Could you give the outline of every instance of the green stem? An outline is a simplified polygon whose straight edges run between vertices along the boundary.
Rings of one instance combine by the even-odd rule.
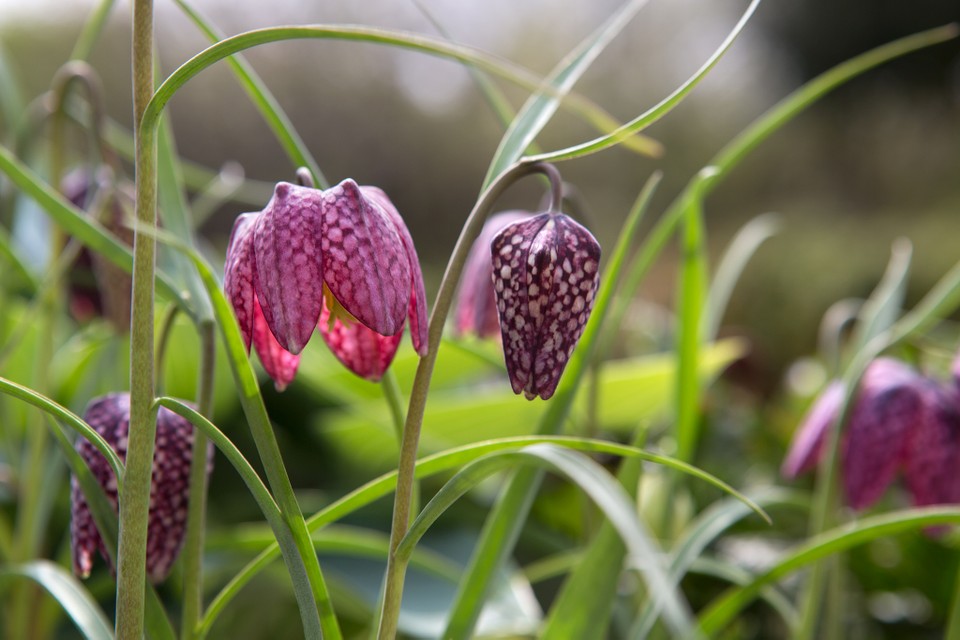
[[[954,585],[954,589],[949,616],[946,629],[945,640],[960,640],[960,569],[958,569]]]
[[[554,182],[559,182],[557,171],[551,164],[519,162],[503,172],[483,193],[465,222],[447,266],[435,300],[429,323],[427,353],[420,361],[416,372],[401,440],[397,484],[383,599],[378,634],[379,640],[391,640],[396,636],[407,561],[396,554],[397,548],[407,532],[410,522],[415,480],[414,476],[419,438],[429,387],[447,316],[468,253],[494,203],[507,188],[521,178],[534,173],[544,174]],[[559,193],[560,185],[555,183],[553,193]]]
[[[388,367],[381,381],[381,388],[388,406],[397,439],[398,446],[402,443],[405,420],[405,414],[403,406],[403,396],[393,370]],[[414,482],[411,512],[411,516],[420,510],[420,499],[419,482]]]
[[[128,449],[123,487],[120,497],[116,634],[118,638],[138,639],[143,637],[146,544],[152,465],[156,427],[155,412],[152,408],[154,397],[154,283],[156,256],[156,245],[154,237],[136,230],[135,235],[132,298],[130,380],[131,408]],[[136,139],[136,217],[139,224],[148,228],[156,227],[157,161],[155,128],[141,128],[144,110],[153,93],[153,0],[135,0],[133,12],[133,96]]]
[[[202,590],[203,584],[202,561],[208,481],[208,437],[198,429],[194,429],[188,504],[188,515],[183,554],[184,562],[184,582],[183,611],[181,621],[181,638],[188,640],[196,637],[196,629],[203,611]],[[210,321],[201,323],[198,329],[201,346],[201,359],[197,395],[197,412],[205,417],[212,414],[216,346],[215,339],[215,325]]]

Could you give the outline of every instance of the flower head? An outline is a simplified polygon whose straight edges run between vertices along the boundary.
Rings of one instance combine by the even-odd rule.
[[[279,390],[293,379],[300,353],[320,321],[327,326],[321,333],[339,358],[359,375],[377,380],[393,357],[408,316],[414,348],[423,356],[426,349],[426,303],[422,276],[413,242],[398,212],[380,188],[361,186],[348,179],[325,191],[281,182],[263,212],[238,217],[227,251],[224,289],[234,308],[247,348],[252,342]],[[369,347],[375,342],[385,357],[368,358]],[[347,334],[361,337],[349,340]]]
[[[493,281],[493,267],[490,256],[492,239],[504,226],[530,217],[532,214],[522,211],[508,211],[496,214],[488,219],[471,248],[465,263],[460,283],[454,314],[454,331],[460,336],[472,333],[482,338],[488,338],[500,335],[500,326]]]
[[[146,570],[152,582],[158,583],[167,577],[183,543],[187,516],[190,468],[192,459],[193,427],[188,421],[162,407],[158,413],[148,521]],[[81,577],[88,576],[92,568],[94,551],[98,549],[103,559],[110,561],[76,477],[71,478],[71,546],[74,572]],[[122,460],[126,457],[130,410],[128,393],[114,393],[94,399],[87,407],[84,418],[114,449]],[[116,478],[105,458],[86,439],[79,439],[75,446],[116,510],[118,497]],[[212,445],[208,449],[208,473],[212,470],[213,450]]]
[[[491,245],[494,285],[507,370],[515,393],[523,393],[529,399],[539,396],[545,400],[553,396],[563,371],[589,317],[599,281],[600,246],[589,231],[562,213],[548,212],[506,225],[493,238]]]
[[[842,441],[841,464],[845,494],[849,505],[860,511],[876,503],[902,466],[905,470],[909,487],[916,483],[910,480],[924,456],[920,442],[932,436],[931,420],[939,426],[940,421],[931,414],[931,391],[929,382],[902,362],[888,358],[879,358],[869,365],[862,378]],[[822,455],[827,434],[836,426],[844,394],[843,385],[835,380],[815,403],[803,421],[782,468],[783,475],[791,478],[815,466]]]

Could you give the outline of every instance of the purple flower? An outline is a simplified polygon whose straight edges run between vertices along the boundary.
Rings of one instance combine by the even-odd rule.
[[[155,583],[161,582],[169,573],[183,543],[187,517],[190,467],[192,459],[193,427],[187,420],[161,407],[158,414],[148,522],[146,568],[149,579]],[[76,477],[71,478],[71,545],[74,572],[81,577],[87,577],[92,569],[94,550],[98,551],[109,564],[109,558]],[[91,400],[83,417],[113,448],[122,460],[126,458],[130,410],[128,393],[114,393]],[[79,439],[75,445],[116,510],[118,497],[116,478],[105,458],[86,439]],[[208,473],[212,470],[213,450],[212,445],[208,449]]]
[[[553,396],[563,371],[589,317],[599,281],[600,246],[589,231],[562,213],[548,212],[504,226],[495,236],[491,244],[494,285],[507,370],[515,393],[523,393],[529,399],[539,396],[545,400]]]
[[[263,212],[244,214],[235,223],[226,257],[224,289],[234,308],[247,349],[252,342],[265,367],[280,390],[293,379],[300,353],[320,321],[326,326],[321,333],[339,359],[359,375],[377,380],[391,361],[408,316],[414,348],[423,356],[427,347],[426,303],[422,276],[413,242],[398,212],[380,188],[358,186],[353,180],[347,180],[325,191],[281,182]],[[371,358],[362,351],[375,342],[390,356]],[[364,335],[367,330],[388,341],[369,336],[355,340],[345,339],[346,334]]]
[[[914,504],[920,505],[947,502],[960,502],[960,485],[953,472],[960,459],[960,418],[957,392],[927,380],[901,362],[888,358],[879,358],[870,364],[861,381],[841,444],[841,467],[847,504],[860,511],[875,503],[894,479],[898,470],[903,470]],[[783,475],[792,478],[814,467],[822,456],[826,437],[838,418],[843,396],[842,383],[834,381],[820,396],[802,422],[782,468]]]
[[[454,329],[458,337],[472,333],[481,338],[488,338],[500,335],[500,325],[493,281],[493,267],[490,256],[492,239],[501,229],[508,224],[531,217],[532,213],[521,211],[509,211],[496,214],[487,220],[480,234],[472,246],[465,263],[460,283],[454,315]]]

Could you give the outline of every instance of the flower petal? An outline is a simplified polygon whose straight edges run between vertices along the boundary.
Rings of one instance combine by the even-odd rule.
[[[415,349],[420,356],[426,355],[427,349],[427,307],[424,283],[419,261],[413,240],[401,216],[387,196],[380,188],[368,186],[363,186],[359,189],[366,197],[379,205],[393,223],[402,243],[407,257],[412,278],[408,315],[410,321],[411,339]]]
[[[148,520],[146,566],[148,575],[154,583],[162,581],[168,574],[183,543],[189,496],[189,471],[192,459],[193,427],[188,421],[162,407],[158,413]],[[74,570],[81,577],[89,576],[93,560],[93,548],[98,548],[103,558],[109,563],[109,557],[75,477],[71,479],[71,542]],[[95,399],[88,406],[83,417],[114,449],[122,460],[126,457],[129,426],[129,393],[114,393]],[[117,483],[107,461],[86,439],[79,439],[75,446],[116,510],[117,504]],[[213,446],[207,446],[208,474],[212,467]]]
[[[519,211],[500,212],[488,219],[468,254],[459,286],[454,314],[454,329],[459,336],[472,333],[483,339],[500,335],[500,325],[493,283],[493,268],[491,260],[491,243],[495,235],[508,224],[530,217],[531,213]]]
[[[392,336],[383,336],[359,323],[351,323],[345,326],[338,318],[331,321],[329,309],[324,305],[318,327],[323,338],[339,361],[358,376],[375,382],[380,380],[392,361],[402,338],[403,328]]]
[[[505,358],[514,391],[532,399],[538,395],[545,400],[553,395],[563,371],[589,317],[599,280],[598,273],[600,246],[589,231],[565,215],[551,212],[507,226],[498,233],[491,246],[494,274],[494,287],[497,296]]]
[[[955,504],[960,503],[960,474],[956,473],[960,461],[960,394],[955,388],[930,384],[926,392],[926,404],[924,418],[912,432],[907,444],[905,459],[905,471],[906,481],[916,506],[949,503]]]
[[[249,352],[254,324],[254,308],[256,304],[255,279],[256,275],[256,261],[253,243],[253,228],[259,214],[247,213],[239,216],[235,222],[226,253],[224,280],[224,291],[234,310],[247,351]]]
[[[280,344],[289,352],[297,355],[310,339],[322,307],[322,259],[319,238],[323,191],[281,182],[276,187],[273,197],[264,210],[254,229],[254,243],[256,259],[256,288],[264,316],[268,325]]]
[[[276,390],[281,393],[295,377],[301,356],[292,354],[281,346],[269,328],[264,317],[259,301],[254,299],[253,344],[262,365],[269,376],[273,379]]]
[[[830,383],[815,401],[802,421],[795,435],[781,469],[781,474],[785,477],[791,479],[815,467],[821,458],[826,434],[835,425],[843,399],[844,388],[842,382],[834,380]]]
[[[888,358],[880,358],[871,363],[865,372],[846,432],[842,463],[844,482],[848,503],[856,510],[867,508],[878,500],[892,481],[903,459],[911,430],[923,421],[924,401],[924,384],[922,378],[901,362]]]
[[[411,294],[411,278],[410,261],[395,224],[376,202],[365,196],[353,180],[348,179],[323,192],[321,240],[323,278],[334,297],[353,316],[369,328],[384,336],[393,336],[402,329],[410,306]]]

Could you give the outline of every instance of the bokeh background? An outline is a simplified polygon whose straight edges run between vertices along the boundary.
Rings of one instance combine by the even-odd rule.
[[[770,392],[787,362],[814,349],[817,322],[828,305],[840,297],[866,295],[882,272],[893,237],[911,237],[917,256],[910,287],[913,300],[955,261],[960,214],[960,49],[955,42],[915,54],[871,72],[836,91],[762,146],[710,199],[706,213],[714,257],[739,226],[759,213],[778,212],[782,232],[762,249],[736,292],[727,322],[754,338],[759,385]],[[474,199],[503,129],[462,66],[419,54],[366,44],[312,41],[271,44],[247,55],[279,99],[331,180],[350,177],[385,188],[407,219],[433,282]],[[808,79],[842,61],[889,40],[960,18],[955,0],[929,0],[922,3],[812,0],[801,3],[766,2],[729,54],[681,106],[647,132],[665,145],[666,154],[656,161],[619,149],[562,165],[563,175],[581,191],[597,236],[609,246],[642,182],[657,167],[666,173],[657,201],[660,210],[722,145],[769,106]],[[740,16],[744,2],[681,0],[648,4],[575,87],[624,121],[657,102],[698,68]],[[422,1],[455,40],[491,51],[543,75],[618,4],[609,0]],[[271,182],[292,178],[292,167],[224,64],[193,80],[170,104],[181,155],[212,168],[238,162],[246,176]],[[66,58],[93,0],[0,0],[0,43],[27,100],[44,91],[53,72]],[[358,3],[234,0],[198,0],[195,5],[227,34],[275,24],[337,22],[390,27],[437,35],[432,23],[411,0],[374,0]],[[130,126],[129,8],[121,1],[92,60],[107,86],[110,116]],[[203,38],[171,2],[157,2],[157,31],[164,71],[168,72],[205,46]],[[539,139],[545,150],[592,138],[595,132],[562,111]],[[675,275],[669,258],[659,264],[646,293],[651,301],[671,305]],[[209,237],[220,245],[241,205],[221,208],[204,227]],[[535,208],[537,194],[517,188],[503,204]],[[524,90],[503,84],[519,108]]]
[[[908,236],[916,249],[907,302],[915,302],[960,256],[960,45],[955,41],[883,65],[830,94],[762,145],[711,195],[706,208],[710,250],[714,263],[736,231],[757,215],[776,212],[781,232],[762,247],[738,284],[723,332],[749,338],[749,355],[711,396],[700,464],[739,487],[749,472],[772,483],[787,440],[805,402],[822,378],[795,363],[815,352],[818,325],[825,310],[839,298],[867,296],[882,274],[894,238]],[[462,66],[420,54],[360,43],[308,41],[270,44],[246,54],[294,122],[331,182],[348,177],[384,187],[405,217],[425,266],[429,297],[473,201],[504,129]],[[801,84],[844,60],[891,40],[960,19],[957,0],[765,2],[731,51],[681,106],[646,132],[665,146],[663,158],[650,159],[619,148],[559,166],[582,196],[589,227],[610,248],[634,198],[653,170],[665,172],[647,227],[713,154],[764,111]],[[723,40],[748,3],[743,0],[651,0],[575,87],[625,122],[657,102],[693,73]],[[490,51],[543,75],[620,4],[611,0],[420,0],[455,40]],[[215,170],[228,165],[261,184],[261,204],[270,197],[269,183],[293,179],[294,169],[224,64],[192,80],[169,104],[181,156]],[[919,637],[909,624],[896,636],[896,623],[927,624],[933,638],[954,573],[938,545],[917,537],[853,557],[852,563],[878,593],[902,595],[868,604],[877,620],[890,623],[888,637]],[[93,0],[0,0],[0,51],[24,104],[47,90],[55,70],[67,59]],[[325,419],[326,399],[298,382],[281,396],[263,386],[296,487],[306,488],[299,496],[309,512],[389,466],[390,451],[369,469],[330,454],[321,429],[298,428]],[[195,5],[226,34],[286,23],[358,23],[437,35],[435,28],[413,0],[320,1],[197,0]],[[102,76],[111,119],[130,128],[129,5],[119,1],[91,61]],[[629,322],[662,350],[670,349],[669,320],[676,286],[676,250],[659,259]],[[171,1],[156,0],[157,38],[164,75],[207,45]],[[223,463],[211,482],[214,549],[234,523],[259,517],[241,485]],[[260,588],[243,595],[260,617],[237,616],[236,628],[251,638],[297,623],[292,603],[278,590]],[[562,110],[537,141],[548,151],[586,140],[597,133]],[[236,214],[257,207],[253,202],[223,204],[201,228],[218,259]],[[349,385],[328,370],[317,349],[302,365],[301,379]],[[510,189],[501,206],[536,208],[541,193],[535,183]],[[483,522],[488,495],[457,510],[454,519],[475,529]],[[227,403],[218,407],[218,425],[242,421],[221,366]],[[191,377],[193,363],[172,358],[167,377]],[[351,524],[380,525],[388,520],[389,504]],[[916,559],[887,576],[889,554]],[[517,109],[527,90],[500,82]],[[401,355],[395,368],[408,377],[415,363]],[[901,586],[919,584],[931,592],[901,594]],[[248,451],[243,428],[230,433]],[[934,565],[942,570],[932,577],[916,574]],[[0,133],[6,136],[11,125],[0,113]],[[182,344],[189,344],[191,329],[180,326]],[[540,512],[543,521],[570,516]]]

